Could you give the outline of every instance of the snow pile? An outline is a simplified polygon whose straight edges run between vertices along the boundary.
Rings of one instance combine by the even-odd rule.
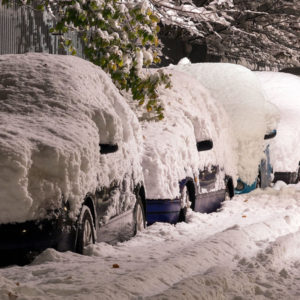
[[[0,223],[17,222],[44,217],[46,210],[61,206],[62,199],[70,201],[72,212],[77,213],[87,192],[94,192],[97,186],[109,185],[112,180],[122,181],[126,173],[134,173],[134,180],[139,181],[142,177],[139,154],[142,149],[139,123],[136,118],[107,75],[99,68],[86,61],[75,57],[39,54],[27,54],[25,55],[1,55],[0,60],[0,166]],[[99,154],[99,143],[118,144],[119,148],[117,152],[105,155]]]
[[[278,189],[257,190],[249,194],[235,197],[230,201],[225,201],[219,213],[201,214],[188,210],[188,223],[179,223],[175,225],[156,223],[126,242],[112,246],[105,243],[99,243],[89,248],[89,256],[83,256],[72,252],[60,253],[52,249],[48,249],[38,256],[33,264],[23,267],[12,266],[0,270],[0,299],[34,299],[38,300],[59,299],[194,299],[243,299],[247,300],[258,299],[299,299],[300,283],[300,255],[299,251],[300,243],[300,184],[288,186],[284,185]]]
[[[274,171],[281,172],[289,171],[290,172],[297,172],[300,159],[300,130],[299,132],[300,124],[300,77],[291,74],[270,72],[255,72],[261,82],[263,89],[268,100],[277,106],[280,112],[280,121],[278,125],[276,137],[270,142],[270,155],[271,161]]]
[[[225,173],[233,177],[234,182],[237,174],[236,165],[237,156],[233,149],[234,142],[233,135],[231,131],[230,122],[224,109],[216,104],[214,99],[206,89],[200,85],[198,81],[182,72],[168,69],[164,71],[171,74],[172,89],[160,89],[159,93],[162,104],[165,108],[165,117],[162,121],[156,122],[152,122],[146,121],[142,122],[144,143],[145,150],[142,163],[144,171],[145,185],[147,198],[154,199],[173,199],[179,195],[179,182],[187,177],[194,178],[194,176],[198,177],[199,169],[219,165],[221,174],[219,177],[220,182],[217,182],[216,189],[223,189]],[[213,150],[198,152],[196,146],[196,142],[210,139],[214,144]]]
[[[238,173],[240,178],[246,183],[251,184],[256,179],[258,166],[263,155],[264,146],[264,142],[263,138],[265,134],[276,128],[278,116],[275,107],[265,100],[260,84],[254,73],[244,67],[237,65],[222,63],[208,63],[188,64],[186,61],[176,66],[172,65],[168,68],[182,71],[198,80],[204,86],[209,89],[212,95],[218,103],[222,103],[231,121],[237,147],[235,150],[238,154]]]

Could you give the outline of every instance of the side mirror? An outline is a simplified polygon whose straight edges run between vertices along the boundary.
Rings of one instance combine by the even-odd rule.
[[[197,150],[200,151],[204,151],[211,150],[213,147],[213,142],[210,140],[207,140],[203,141],[197,142]]]
[[[118,149],[118,145],[116,144],[99,144],[100,148],[100,153],[103,154],[113,153],[117,151]]]
[[[274,138],[276,136],[277,132],[278,131],[274,130],[264,136],[264,140],[266,140]]]

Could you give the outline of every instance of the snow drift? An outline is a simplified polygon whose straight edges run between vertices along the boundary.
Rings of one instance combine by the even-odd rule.
[[[291,74],[271,72],[255,72],[261,82],[264,91],[267,99],[278,107],[280,114],[280,119],[277,130],[277,136],[270,142],[270,158],[274,171],[281,172],[289,171],[290,172],[297,172],[300,159],[300,150],[299,146],[300,140],[300,134],[299,130],[300,126],[300,77]]]
[[[87,257],[71,252],[58,252],[53,249],[48,249],[38,256],[32,264],[24,267],[13,266],[0,269],[0,299],[26,299],[44,300],[63,299],[67,300],[82,299],[108,299],[180,299],[237,299],[251,300],[268,299],[280,299],[299,300],[300,281],[299,277],[300,255],[300,183],[288,186],[282,182],[276,182],[274,189],[258,189],[249,194],[236,196],[230,201],[224,201],[220,212],[208,214],[200,214],[188,209],[188,223],[182,222],[175,225],[164,223],[156,223],[126,242],[112,246],[105,243],[90,244]],[[114,269],[114,265],[120,266]]]
[[[63,199],[69,201],[73,212],[77,213],[87,192],[94,192],[98,186],[108,185],[113,180],[121,181],[126,174],[134,174],[135,181],[140,181],[142,177],[140,162],[141,142],[140,128],[136,118],[107,75],[101,69],[86,61],[75,57],[32,53],[23,55],[1,55],[0,60],[0,182],[0,223],[17,222],[45,217],[46,210],[59,207]],[[118,144],[120,151],[107,155],[99,155],[99,143]]]
[[[264,143],[263,136],[267,133],[275,128],[278,117],[276,109],[274,106],[265,100],[259,81],[253,72],[242,66],[224,63],[203,63],[191,64],[184,60],[176,66],[172,65],[168,69],[182,71],[198,80],[201,84],[209,90],[218,103],[221,103],[226,111],[231,121],[231,126],[237,145],[235,151],[238,156],[238,174],[241,179],[248,184],[252,184],[257,176],[259,163],[263,157]]]
[[[168,89],[160,88],[159,93],[160,98],[165,109],[165,117],[162,121],[156,122],[143,121],[142,124],[145,150],[142,163],[143,167],[147,199],[173,199],[179,196],[179,182],[187,177],[193,178],[199,174],[199,169],[210,168],[211,166],[218,165],[222,174],[219,177],[220,182],[216,183],[216,189],[223,189],[225,173],[231,176],[235,182],[237,173],[236,164],[237,155],[234,150],[234,145],[235,141],[231,129],[230,122],[225,111],[221,106],[217,105],[214,99],[208,91],[198,81],[184,73],[179,71],[166,69],[165,72],[171,74],[172,88]],[[214,145],[212,150],[201,152],[197,152],[196,143],[207,139],[212,140]]]

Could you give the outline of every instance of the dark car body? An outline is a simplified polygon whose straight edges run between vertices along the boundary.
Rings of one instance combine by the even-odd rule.
[[[48,212],[48,218],[40,220],[29,221],[21,223],[0,224],[0,234],[1,238],[0,249],[0,265],[5,265],[11,263],[27,263],[28,254],[33,253],[38,253],[50,247],[62,251],[77,251],[78,230],[81,225],[78,216],[74,219],[69,217],[69,209],[68,205],[64,205],[63,207],[54,211]],[[118,214],[112,216],[108,219],[105,217],[107,212],[111,207],[111,194],[118,190],[121,194],[128,191],[122,191],[118,185],[115,184],[108,188],[101,188],[94,194],[88,194],[82,205],[87,206],[91,210],[94,225],[95,235],[95,241],[113,244],[117,242],[127,240],[137,232],[135,214],[136,204],[134,201],[132,205],[125,208],[120,206]],[[140,199],[144,198],[144,193],[142,185],[135,187],[136,198]]]

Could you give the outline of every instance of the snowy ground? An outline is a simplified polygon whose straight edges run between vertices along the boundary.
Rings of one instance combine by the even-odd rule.
[[[23,267],[8,267],[0,270],[0,299],[123,299],[296,299],[300,298],[300,184],[287,186],[279,181],[273,189],[258,190],[246,195],[238,196],[225,203],[220,211],[209,215],[189,212],[188,223],[180,223],[175,226],[167,224],[155,224],[129,241],[113,246],[101,243],[88,249],[88,255],[84,256],[69,252],[60,253],[50,249],[45,251],[30,265]]]

